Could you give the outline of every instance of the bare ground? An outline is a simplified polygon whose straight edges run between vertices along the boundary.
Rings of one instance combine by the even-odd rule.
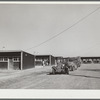
[[[48,74],[51,72],[51,67],[38,68],[34,68],[21,71],[15,70],[16,71],[12,70],[11,71],[5,70],[0,70],[0,89],[100,89],[100,64],[85,64],[83,65],[76,70],[75,71],[71,71],[69,75],[63,74],[52,75]]]

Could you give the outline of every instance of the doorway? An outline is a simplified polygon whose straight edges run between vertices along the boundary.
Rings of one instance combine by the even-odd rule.
[[[13,60],[14,59],[10,58],[8,60],[8,69],[14,69],[14,65]]]

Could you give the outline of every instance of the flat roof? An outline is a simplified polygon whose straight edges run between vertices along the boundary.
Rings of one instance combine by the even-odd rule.
[[[0,50],[0,53],[5,52],[3,53],[10,52],[24,52],[32,55],[35,55],[28,52],[21,50]]]
[[[0,50],[0,52],[25,52],[22,50]]]
[[[53,56],[51,55],[34,55],[37,56]]]
[[[64,58],[61,56],[55,56],[55,58]]]
[[[83,58],[100,58],[100,56],[91,56],[89,57],[80,57]]]

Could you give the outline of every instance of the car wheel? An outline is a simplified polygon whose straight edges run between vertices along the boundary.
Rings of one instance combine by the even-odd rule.
[[[65,70],[66,75],[67,74],[69,74],[69,71],[67,67]]]
[[[52,70],[52,74],[55,74],[55,70],[53,68]]]

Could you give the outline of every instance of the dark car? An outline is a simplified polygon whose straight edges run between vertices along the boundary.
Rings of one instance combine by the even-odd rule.
[[[52,69],[52,74],[58,74],[56,73],[63,74],[69,74],[69,70],[67,66],[65,65],[67,64],[63,64],[61,63],[56,66],[53,66]]]

